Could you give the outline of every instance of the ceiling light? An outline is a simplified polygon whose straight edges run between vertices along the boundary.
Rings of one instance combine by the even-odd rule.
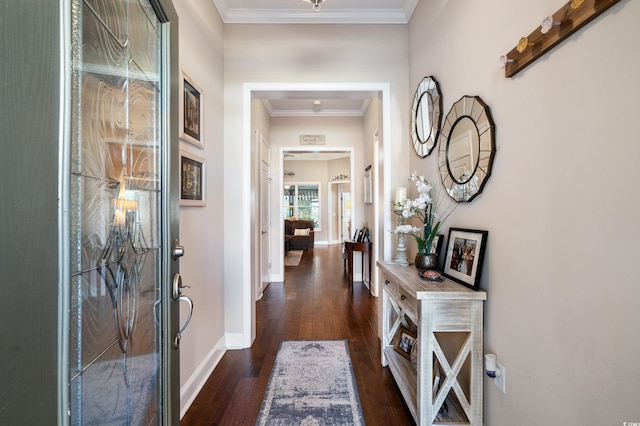
[[[320,11],[321,5],[321,3],[325,0],[305,0],[309,2],[313,5],[313,11],[318,12]]]

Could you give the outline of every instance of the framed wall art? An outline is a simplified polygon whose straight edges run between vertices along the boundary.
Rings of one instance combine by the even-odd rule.
[[[180,151],[180,206],[205,206],[205,190],[206,166],[204,158],[192,154],[185,151]]]
[[[200,148],[203,148],[203,113],[203,103],[204,99],[203,92],[187,74],[182,71],[180,80],[181,84],[180,111],[180,138],[185,141],[190,143]]]
[[[457,282],[475,290],[479,290],[479,285],[488,235],[488,231],[475,230],[455,228],[450,228],[449,232],[447,248],[443,271],[443,275]]]

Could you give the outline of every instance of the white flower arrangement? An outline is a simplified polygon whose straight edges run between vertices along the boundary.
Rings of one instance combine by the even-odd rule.
[[[455,206],[447,208],[441,218],[438,214],[436,205],[439,200],[438,194],[425,178],[413,172],[410,179],[415,183],[418,193],[418,197],[414,199],[407,199],[404,204],[397,203],[397,207],[402,208],[402,214],[404,218],[417,217],[423,224],[422,228],[417,227],[410,225],[400,225],[392,232],[405,234],[413,236],[417,243],[419,253],[424,254],[430,253],[433,242],[439,231],[441,226],[449,215],[455,208]]]

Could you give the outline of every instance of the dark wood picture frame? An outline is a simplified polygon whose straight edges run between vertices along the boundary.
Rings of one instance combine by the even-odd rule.
[[[185,141],[200,148],[204,148],[203,140],[203,105],[204,97],[202,89],[198,87],[194,81],[183,71],[181,74],[181,80],[180,117],[180,138]]]
[[[447,248],[443,270],[443,275],[457,282],[478,291],[480,281],[484,257],[488,236],[488,231],[457,228],[450,228],[449,232]]]
[[[356,229],[352,240],[354,242],[370,242],[370,231],[368,227],[366,226],[361,227],[363,228]]]
[[[395,350],[409,360],[411,357],[411,353],[413,346],[416,342],[417,334],[414,332],[400,325],[396,334],[393,346]]]
[[[205,206],[205,201],[206,166],[204,158],[194,155],[185,151],[180,151],[180,200],[179,204],[182,206]]]

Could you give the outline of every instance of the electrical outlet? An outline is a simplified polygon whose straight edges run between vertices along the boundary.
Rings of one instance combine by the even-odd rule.
[[[506,379],[506,370],[504,366],[496,360],[496,364],[497,368],[500,372],[500,376],[494,378],[494,383],[495,385],[503,394],[506,393],[506,389],[505,385]]]

